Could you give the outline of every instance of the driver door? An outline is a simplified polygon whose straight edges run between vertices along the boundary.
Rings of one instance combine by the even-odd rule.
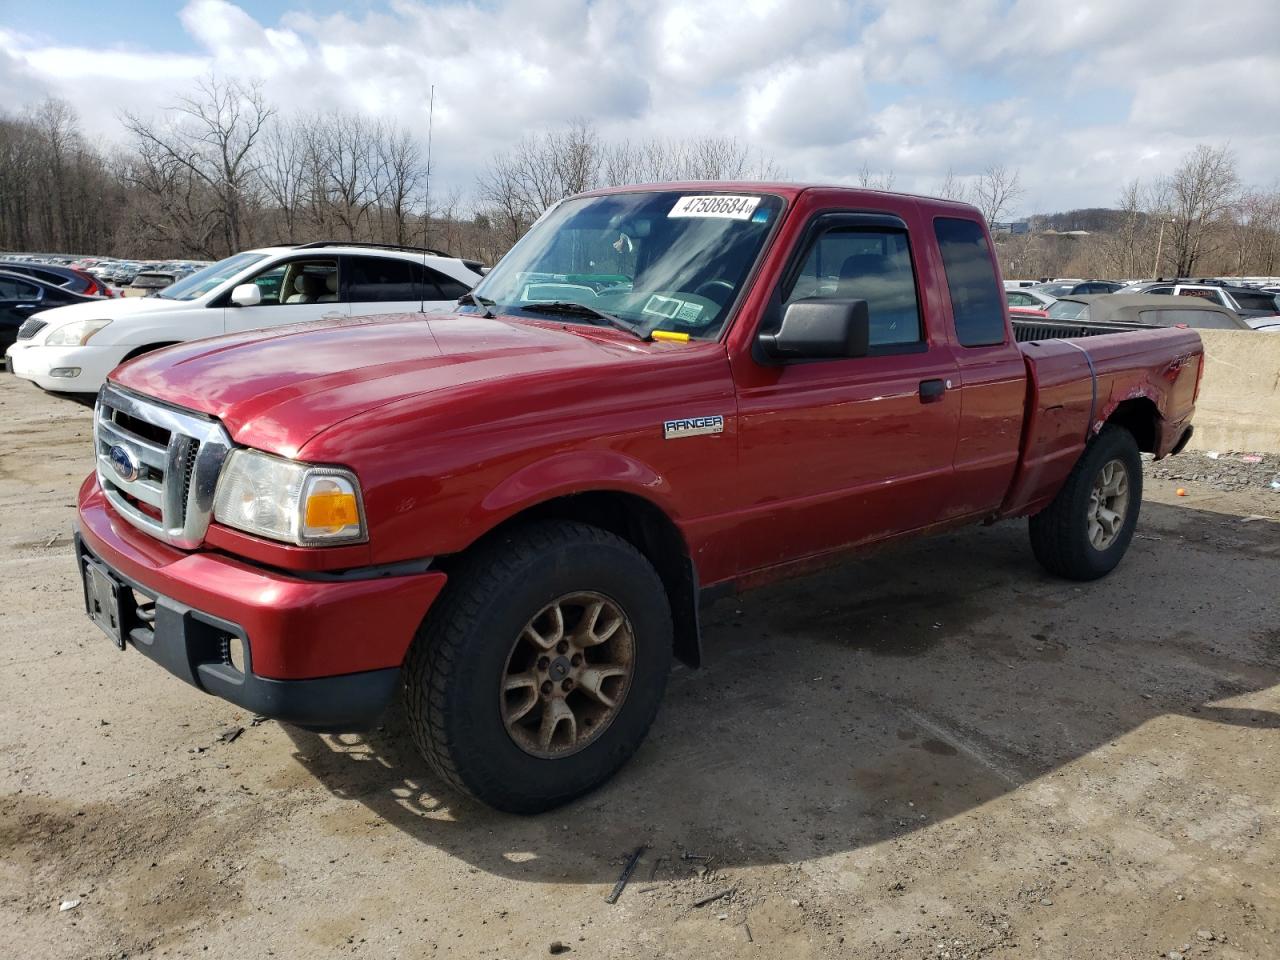
[[[906,225],[896,217],[825,213],[810,222],[803,251],[784,277],[778,296],[782,311],[794,300],[816,297],[867,300],[870,323],[870,348],[868,356],[768,364],[751,355],[734,358],[734,374],[739,396],[740,470],[734,484],[750,498],[743,513],[740,562],[744,570],[762,569],[885,538],[938,521],[952,477],[961,402],[957,366],[947,342],[935,342],[927,328]]]
[[[255,284],[259,289],[262,300],[255,306],[237,306],[228,300],[223,307],[224,330],[229,333],[324,319],[340,319],[349,315],[349,304],[341,301],[337,258],[303,257],[276,263],[243,282]]]

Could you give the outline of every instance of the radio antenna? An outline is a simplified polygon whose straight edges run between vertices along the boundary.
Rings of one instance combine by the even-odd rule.
[[[428,135],[422,230],[422,264],[423,268],[420,286],[420,313],[425,313],[425,295],[427,283],[427,252],[429,248],[428,238],[430,211],[430,186],[432,162],[433,119],[434,109],[434,84],[430,86]]]

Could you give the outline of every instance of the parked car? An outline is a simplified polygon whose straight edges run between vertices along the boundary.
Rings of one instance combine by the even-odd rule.
[[[54,308],[75,304],[101,303],[101,299],[76,293],[66,288],[27,275],[9,271],[6,264],[0,266],[0,349],[6,350],[21,339],[27,339],[35,335],[43,326],[43,322],[32,318],[38,313]]]
[[[318,319],[450,309],[481,277],[460,259],[372,245],[320,242],[296,246],[266,248],[242,252],[210,266],[146,297],[129,297],[42,314],[38,317],[48,328],[10,348],[10,369],[46,389],[67,392],[97,392],[108,372],[120,363],[161,346],[227,333]]]
[[[1178,326],[1196,329],[1217,329],[1246,330],[1251,329],[1248,323],[1232,311],[1216,303],[1169,295],[1131,294],[1066,296],[1051,306],[1047,313],[1050,320],[1086,320],[1098,323],[1129,323],[1159,327]]]
[[[90,616],[120,649],[131,646],[188,682],[248,710],[314,728],[347,729],[374,722],[393,697],[404,695],[412,737],[446,781],[498,808],[530,814],[564,803],[604,782],[639,746],[659,707],[672,656],[699,662],[698,601],[798,573],[860,546],[956,525],[1029,515],[1033,554],[1054,574],[1089,581],[1119,564],[1139,520],[1143,449],[1162,459],[1188,441],[1203,351],[1195,331],[1172,329],[1019,345],[1013,339],[985,218],[967,204],[843,188],[704,183],[598,191],[559,202],[448,316],[368,318],[234,335],[157,352],[114,370],[96,406],[96,471],[79,490],[76,547]]]
[[[4,271],[23,274],[86,296],[114,296],[109,286],[87,271],[72,267],[46,264],[38,264],[25,261],[4,261],[0,266]]]
[[[1035,286],[1031,290],[1055,298],[1093,294],[1107,294],[1117,292],[1125,285],[1117,281],[1094,280],[1086,280],[1082,281],[1070,280],[1068,281],[1056,281]]]
[[[1201,298],[1217,304],[1243,317],[1275,315],[1280,308],[1280,304],[1275,295],[1253,288],[1215,283],[1172,281],[1149,281],[1126,287],[1125,293],[1184,296]]]
[[[137,274],[124,292],[124,296],[148,296],[173,284],[177,278],[174,272],[154,270],[144,270]]]
[[[1047,311],[1035,308],[1018,306],[1010,306],[1009,311],[1010,317],[1014,319],[1044,319],[1048,317]]]
[[[1046,311],[1055,301],[1054,297],[1034,289],[1006,289],[1005,293],[1007,302],[1010,307],[1020,307]]]
[[[1079,279],[1060,279],[1036,284],[1029,288],[1050,297],[1056,298],[1063,296],[1070,295],[1077,284],[1084,282]]]
[[[1246,318],[1245,322],[1254,330],[1270,332],[1280,332],[1280,315],[1275,316],[1270,316]]]

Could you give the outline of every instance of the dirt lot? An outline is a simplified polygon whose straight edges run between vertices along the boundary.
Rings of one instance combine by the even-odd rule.
[[[453,797],[426,773],[396,723],[364,736],[322,737],[252,718],[171,678],[137,653],[117,653],[86,619],[69,549],[74,491],[89,467],[89,410],[0,374],[0,886],[0,955],[16,957],[541,957],[559,941],[572,957],[849,957],[958,958],[1280,957],[1280,523],[1280,494],[1260,485],[1223,493],[1193,482],[1180,500],[1171,481],[1152,481],[1131,555],[1110,579],[1085,587],[1050,579],[1035,566],[1019,522],[897,548],[821,576],[718,604],[706,623],[707,669],[677,671],[655,729],[637,758],[607,788],[561,812],[527,820],[500,815]],[[603,902],[627,855],[642,843],[648,849],[617,905]],[[695,902],[726,889],[733,892],[700,908]]]

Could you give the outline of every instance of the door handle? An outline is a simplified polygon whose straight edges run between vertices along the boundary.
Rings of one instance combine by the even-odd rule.
[[[940,402],[944,397],[950,383],[941,379],[930,379],[919,382],[919,392],[921,403],[931,403]]]
[[[343,319],[343,314],[331,311],[321,315],[321,319],[330,320]]]

